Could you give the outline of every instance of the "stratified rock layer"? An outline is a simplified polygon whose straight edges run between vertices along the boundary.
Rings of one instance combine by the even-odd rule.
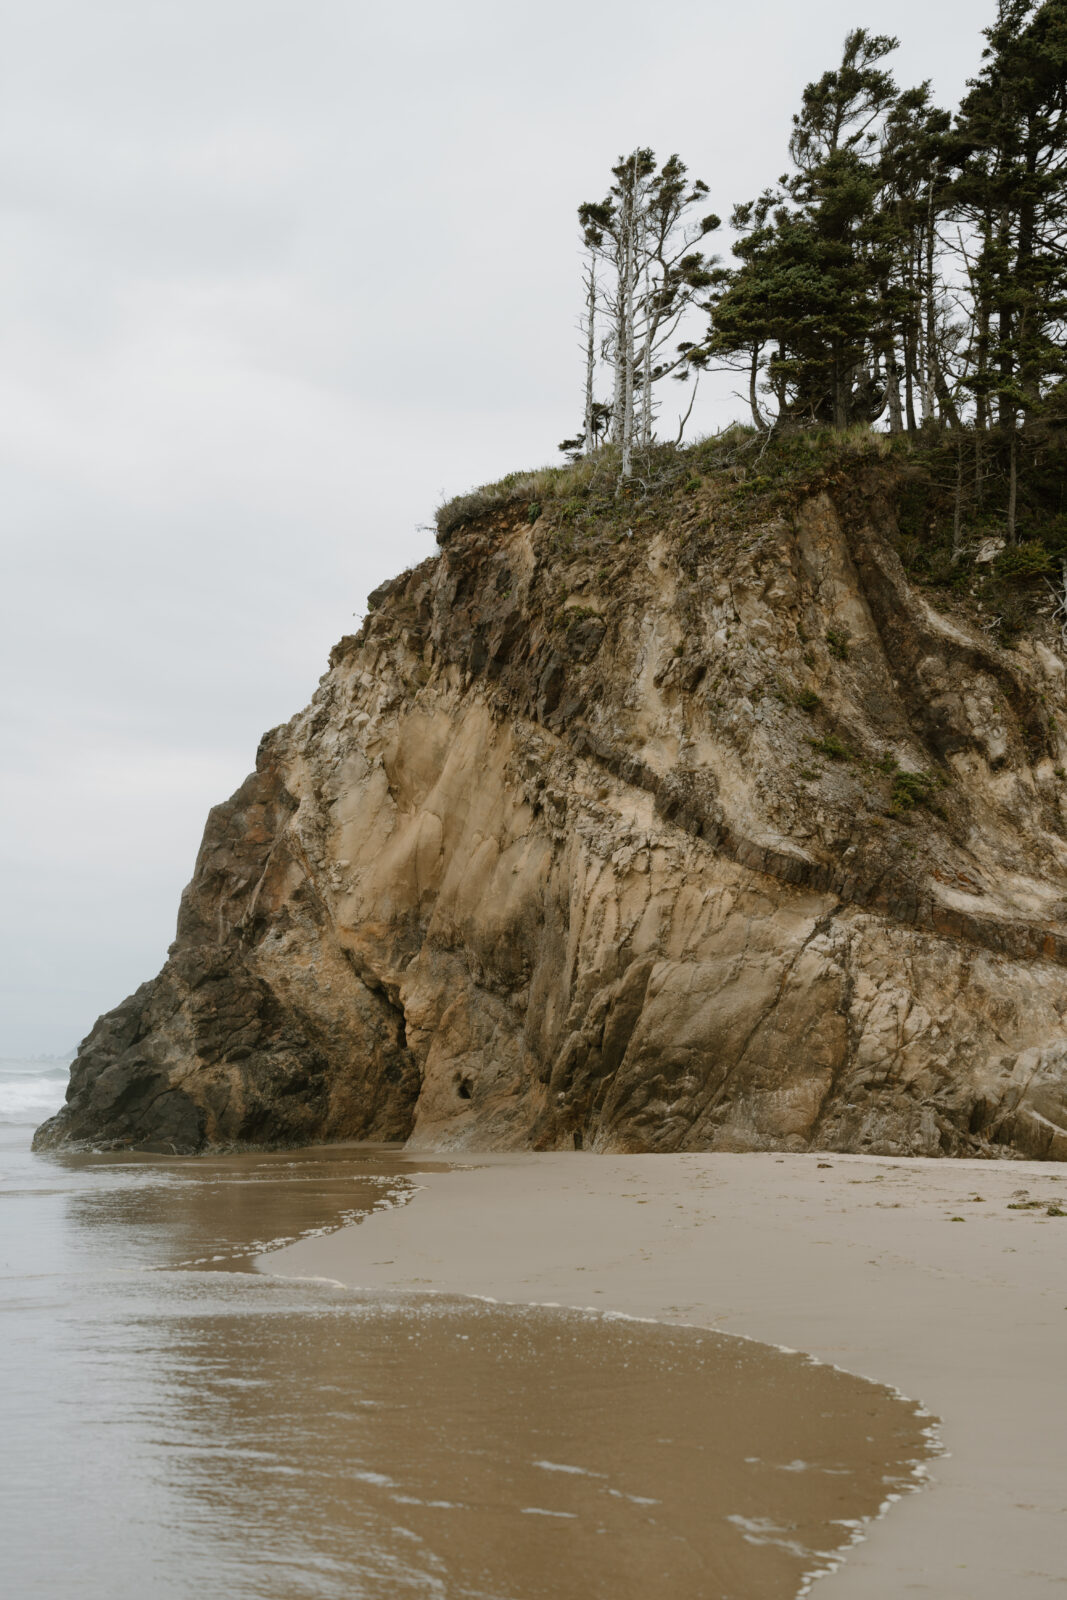
[[[716,532],[717,489],[676,499],[629,530],[617,521],[578,540],[506,508],[455,534],[439,556],[379,591],[361,633],[340,643],[309,709],[263,739],[254,776],[212,814],[162,974],[97,1023],[73,1067],[68,1105],[38,1133],[38,1148],[91,1140],[183,1151],[223,1144],[403,1137],[424,1148],[831,1149],[926,1155],[1011,1154],[1067,1159],[1067,808],[1064,665],[1048,637],[1005,652],[910,589],[896,557],[885,485],[873,478],[802,500],[789,518]],[[899,771],[929,774],[938,783],[901,784]]]

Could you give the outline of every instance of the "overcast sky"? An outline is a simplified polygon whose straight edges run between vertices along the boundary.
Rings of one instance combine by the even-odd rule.
[[[977,64],[991,0],[818,0],[675,0],[670,6],[615,0],[419,0],[387,6],[352,0],[17,0],[6,8],[0,75],[0,399],[3,506],[3,925],[0,946],[0,1055],[63,1051],[162,962],[209,805],[230,794],[252,765],[259,735],[308,701],[334,639],[354,628],[369,589],[434,549],[427,525],[441,497],[556,456],[555,444],[580,421],[576,204],[604,193],[613,159],[639,142],[682,154],[722,215],[784,171],[789,119],[805,82],[833,64],[846,29],[859,24],[900,34],[899,80],[931,78],[941,103],[953,103]],[[707,432],[737,408],[722,381],[693,418]]]

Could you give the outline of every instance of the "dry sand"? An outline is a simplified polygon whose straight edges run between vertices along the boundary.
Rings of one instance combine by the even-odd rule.
[[[901,1502],[818,1590],[830,1600],[900,1600],[911,1595],[951,1600],[1030,1600],[1067,1594],[1067,1220],[1040,1210],[1008,1210],[1019,1191],[1067,1210],[1067,1172],[1062,1166],[763,1154],[618,1157],[578,1154],[478,1156],[450,1171],[416,1175],[421,1190],[409,1205],[260,1258],[264,1269],[284,1275],[327,1277],[351,1286],[477,1294],[508,1301],[587,1306],[713,1328],[795,1348],[901,1390],[940,1416],[946,1457],[932,1463],[930,1488]]]

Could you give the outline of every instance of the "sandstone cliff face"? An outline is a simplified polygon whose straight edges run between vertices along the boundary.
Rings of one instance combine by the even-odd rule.
[[[74,1066],[67,1107],[38,1133],[39,1148],[92,1139],[185,1151],[214,1145],[381,1137],[433,1148],[831,1149],[926,1155],[1011,1154],[1067,1159],[1067,737],[1065,666],[1047,639],[1005,652],[910,589],[892,547],[892,503],[875,480],[810,495],[790,513],[742,530],[721,526],[715,486],[675,498],[627,528],[624,518],[574,537],[508,506],[455,533],[439,556],[382,589],[361,633],[340,643],[309,708],[262,740],[255,774],[210,819],[166,968],[93,1028]]]

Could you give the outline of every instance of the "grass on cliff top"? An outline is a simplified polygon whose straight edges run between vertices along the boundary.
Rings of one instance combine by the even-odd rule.
[[[838,435],[831,430],[815,429],[775,438],[738,423],[719,434],[686,446],[658,445],[635,452],[633,478],[619,491],[619,450],[610,444],[577,462],[514,473],[445,502],[435,513],[439,542],[496,509],[520,508],[533,520],[564,505],[581,502],[598,509],[641,505],[680,490],[694,491],[707,479],[716,479],[749,495],[820,475],[833,463],[885,457],[899,444],[866,427]]]
[[[896,513],[898,552],[912,583],[954,593],[977,611],[978,619],[1010,644],[1048,603],[1048,578],[1056,578],[1067,559],[1067,429],[1048,426],[1020,436],[1017,539],[991,558],[988,547],[1006,540],[1009,448],[1006,437],[963,429],[896,437],[862,426],[844,433],[812,428],[769,436],[739,423],[717,435],[684,446],[660,445],[635,453],[634,475],[620,491],[618,450],[610,445],[574,463],[515,473],[446,502],[436,513],[438,543],[500,510],[553,528],[562,555],[599,527],[604,532],[656,518],[667,506],[698,497],[724,535],[790,512],[804,496],[820,488],[846,487],[865,467],[876,467]]]

